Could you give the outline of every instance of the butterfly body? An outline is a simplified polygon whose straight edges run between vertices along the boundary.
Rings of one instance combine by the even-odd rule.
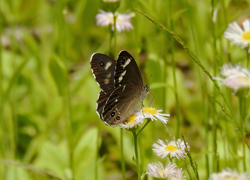
[[[118,60],[117,61],[105,55],[98,53],[93,54],[91,58],[91,67],[92,71],[97,83],[101,89],[97,102],[97,113],[100,119],[104,121],[108,125],[114,126],[119,124],[123,122],[139,108],[139,103],[141,103],[148,93],[149,89],[148,85],[143,86],[143,81],[138,67],[135,61],[131,55],[126,51],[121,51],[118,56]]]

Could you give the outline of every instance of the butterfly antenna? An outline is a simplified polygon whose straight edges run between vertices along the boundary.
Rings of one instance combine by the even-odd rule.
[[[154,95],[154,94],[149,91],[149,92],[153,97],[149,104],[150,107],[153,101],[155,96]],[[152,76],[152,75],[151,73],[147,81],[147,86],[149,83],[148,84],[149,80]]]
[[[149,83],[149,80],[152,76],[152,74],[151,74],[148,79],[146,84],[149,84],[148,81]]]

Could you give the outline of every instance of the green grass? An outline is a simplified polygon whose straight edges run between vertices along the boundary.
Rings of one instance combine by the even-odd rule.
[[[86,1],[38,0],[34,1],[22,0],[1,0],[0,5],[0,29],[2,40],[0,66],[0,179],[8,180],[87,179],[122,179],[120,140],[120,128],[109,127],[100,121],[95,111],[99,89],[92,75],[89,62],[91,55],[96,52],[109,54],[110,31],[108,27],[100,27],[96,25],[95,17],[99,9],[105,8],[101,0]],[[150,91],[154,96],[153,103],[151,94],[144,101],[145,106],[152,106],[163,110],[171,115],[165,129],[160,121],[150,122],[138,137],[139,154],[142,172],[146,170],[148,163],[160,161],[166,163],[153,153],[151,145],[159,139],[173,140],[170,134],[180,138],[182,134],[190,146],[190,155],[198,167],[199,179],[207,179],[212,172],[218,172],[227,167],[234,168],[241,172],[250,171],[249,141],[250,127],[248,111],[249,107],[249,97],[240,101],[238,97],[232,94],[232,90],[218,84],[211,77],[220,76],[220,67],[229,61],[235,64],[239,62],[245,67],[248,65],[245,50],[230,44],[222,35],[230,21],[241,21],[250,16],[250,1],[203,1],[127,0],[122,0],[118,12],[123,13],[134,12],[135,16],[132,20],[133,30],[116,33],[116,55],[121,50],[125,50],[132,54],[139,66],[144,79],[144,83],[149,83]],[[126,179],[137,179],[137,169],[133,158],[135,156],[132,132],[124,130],[124,153],[126,173]],[[186,179],[190,179],[184,161],[174,161],[179,167],[185,170]],[[187,165],[192,177],[196,179],[196,175],[193,171],[188,158]],[[212,21],[212,11],[218,11],[216,23]],[[248,147],[244,141],[244,134],[243,127],[248,141]],[[245,147],[245,158],[243,151]],[[245,123],[241,120],[245,118]]]

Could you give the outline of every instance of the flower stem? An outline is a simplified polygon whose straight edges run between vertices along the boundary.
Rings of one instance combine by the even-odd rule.
[[[151,121],[149,118],[146,123],[144,125],[139,131],[137,134],[137,137],[142,131]]]
[[[209,149],[209,125],[208,118],[209,120],[208,109],[208,99],[206,93],[208,91],[207,88],[206,83],[203,83],[204,81],[203,77],[202,77],[200,69],[197,66],[197,73],[199,80],[200,87],[202,91],[201,92],[201,98],[203,99],[202,103],[202,107],[204,116],[205,132],[205,148],[208,149]],[[199,45],[196,36],[194,28],[196,26],[192,26],[191,24],[190,28],[194,45],[195,52],[197,55],[198,58],[199,56]],[[209,157],[208,153],[205,153],[205,163],[207,178],[207,180],[210,174],[210,171],[209,166],[210,168],[209,161]],[[191,12],[192,14],[191,10],[192,10],[190,5],[189,5],[187,0],[185,0],[186,6],[187,8],[188,6],[188,18],[190,22],[191,22],[195,21],[192,19]]]
[[[70,173],[67,178],[71,180],[75,180],[74,165],[74,158],[73,160],[74,154],[73,138],[72,131],[72,114],[71,95],[70,86],[69,75],[65,84],[65,92],[62,97],[63,103],[64,103],[65,123],[65,131],[67,139],[68,157],[69,157],[68,161],[69,163],[68,165],[70,169]],[[65,24],[64,19],[61,12],[62,12],[65,5],[66,4],[62,1],[58,4],[56,13],[57,17],[56,28],[57,26],[57,32],[59,36],[59,52],[58,54],[62,62],[66,68],[66,72],[68,72],[68,65],[66,55],[66,46],[68,42],[67,35],[67,30]]]
[[[124,151],[124,141],[123,130],[121,127],[120,131],[120,135],[121,151],[121,163],[122,175],[122,179],[125,180],[125,166]],[[116,57],[116,48],[117,44],[116,41],[117,39],[116,34],[117,36],[116,21],[117,17],[116,12],[113,12],[113,23],[114,21],[113,28],[114,26],[113,33],[111,28],[111,32],[113,35],[113,57]],[[110,48],[111,50],[111,47]]]
[[[95,168],[95,170],[94,168],[95,172],[95,180],[98,180],[98,166],[99,154],[98,150],[100,139],[100,121],[98,121],[97,129],[98,128],[96,143],[96,151],[95,166],[94,164]]]
[[[217,173],[219,170],[219,163],[217,145],[217,125],[216,106],[216,102],[214,101],[212,101],[212,115],[213,123],[212,127],[213,131],[213,144],[214,142],[213,149],[213,171],[214,169]],[[211,0],[211,20],[212,30],[211,30],[213,38],[213,45],[214,61],[213,66],[214,76],[216,76],[218,67],[218,54],[217,45],[216,40],[217,42],[216,31],[216,17],[214,20],[215,6],[215,0]],[[213,94],[214,97],[218,96],[217,95],[217,91],[216,87],[214,87]]]
[[[2,117],[3,107],[3,65],[2,50],[2,46],[0,49],[0,118],[1,120],[5,118]],[[1,25],[0,28],[0,32],[2,35],[2,22],[0,25]]]
[[[136,164],[137,168],[138,180],[140,180],[141,173],[140,170],[139,156],[138,153],[138,145],[137,141],[138,139],[137,140],[138,137],[135,129],[134,131],[132,131],[134,139],[134,144],[135,152],[135,156]]]
[[[245,97],[239,97],[239,106],[240,106],[239,108],[241,120],[240,123],[242,135],[242,140],[243,156],[243,166],[245,172],[246,170],[246,159],[245,144],[245,126],[246,110],[245,112],[246,108],[246,101]]]
[[[117,17],[116,13],[113,13],[114,23],[114,30],[113,35],[114,41],[113,52],[113,56],[116,57],[116,44],[117,46],[116,39],[117,39],[116,36],[117,32],[116,25],[116,21]]]
[[[172,70],[174,86],[174,90],[176,105],[176,118],[177,122],[176,129],[176,138],[180,137],[179,136],[180,122],[180,116],[179,105],[179,101],[177,89],[179,88],[177,88],[176,71],[175,59],[174,52],[174,39],[171,35],[170,40],[171,38],[171,52],[172,66]],[[170,0],[169,3],[169,8],[170,24],[170,30],[173,31],[174,29],[172,13],[172,8],[173,10],[172,4],[172,0]]]
[[[109,45],[109,55],[112,56],[112,43],[113,35],[112,26],[110,26],[110,32]]]
[[[125,166],[124,151],[124,143],[123,132],[123,128],[120,128],[120,138],[121,148],[120,146],[121,150],[121,163],[122,175],[122,179],[125,180]]]
[[[248,47],[246,50],[247,60],[247,68],[249,68],[250,54],[248,51]],[[249,48],[250,48],[250,47],[249,46]]]

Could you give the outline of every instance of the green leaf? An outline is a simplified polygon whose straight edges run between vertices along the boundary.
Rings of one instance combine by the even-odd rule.
[[[20,180],[24,179],[27,180],[31,180],[31,179],[26,170],[20,167],[9,166],[6,171],[6,180]]]
[[[48,141],[43,143],[36,159],[35,163],[34,163],[36,167],[37,167],[40,169],[45,169],[48,171],[49,171],[57,176],[64,177],[65,173],[67,170],[69,166],[67,150],[67,143],[64,141],[60,143],[56,144]]]
[[[96,161],[96,155],[98,146],[97,142],[98,132],[97,128],[93,128],[91,129],[82,135],[82,136],[77,143],[77,146],[75,147],[74,156],[75,167],[76,167],[75,171],[76,175],[76,179],[80,178],[81,177],[86,177],[82,179],[92,179],[94,178],[94,163],[92,163]],[[89,177],[93,176],[92,178]]]
[[[66,92],[66,87],[68,80],[66,68],[64,64],[63,64],[61,59],[58,58],[60,57],[55,56],[50,60],[49,65],[50,71],[57,86],[58,92],[61,96],[62,95]]]
[[[12,89],[14,85],[21,73],[21,72],[26,65],[27,63],[30,59],[29,60],[28,58],[24,60],[15,70],[9,82],[7,89],[5,93],[5,99],[9,98],[11,92],[11,88]]]

